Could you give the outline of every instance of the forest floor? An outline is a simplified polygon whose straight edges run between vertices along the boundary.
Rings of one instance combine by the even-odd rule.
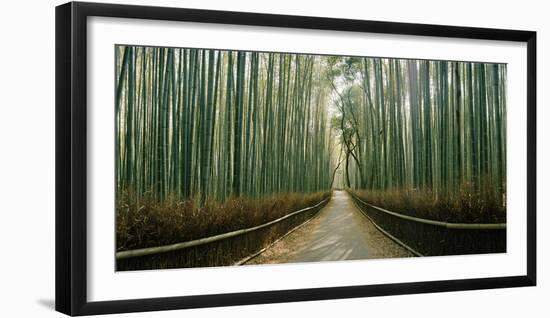
[[[324,207],[315,218],[278,242],[261,254],[247,262],[245,265],[254,264],[268,264],[323,261],[352,260],[378,258],[412,257],[412,254],[376,229],[372,223],[357,210],[349,194],[344,191],[334,191],[331,201]]]

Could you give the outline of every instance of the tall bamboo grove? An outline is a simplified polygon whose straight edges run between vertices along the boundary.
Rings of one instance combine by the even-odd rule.
[[[345,168],[343,175],[345,186],[353,188],[385,191],[393,189],[408,191],[426,188],[435,195],[448,194],[465,189],[480,196],[484,200],[489,197],[500,205],[505,205],[506,161],[506,65],[500,64],[372,58],[336,58],[331,63],[330,79],[333,87],[333,100],[340,113],[336,126],[340,133]]]
[[[146,195],[161,200],[174,195],[177,199],[222,200],[229,196],[259,197],[266,194],[285,192],[313,192],[330,189],[333,165],[331,159],[333,148],[330,125],[326,107],[330,94],[330,86],[322,74],[320,57],[301,55],[212,50],[118,46],[116,50],[116,179],[118,191],[128,191],[138,198]]]
[[[117,190],[131,193],[138,198],[146,195],[161,200],[174,195],[177,199],[224,200],[229,196],[260,197],[267,194],[286,192],[316,192],[333,187],[335,175],[341,175],[345,187],[381,191],[403,191],[426,190],[436,196],[465,191],[478,195],[481,201],[491,200],[504,207],[506,198],[506,64],[373,58],[361,58],[212,50],[119,46],[116,50],[116,154]]]

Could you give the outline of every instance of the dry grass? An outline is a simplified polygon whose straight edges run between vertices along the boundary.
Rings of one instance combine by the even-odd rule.
[[[321,192],[308,194],[298,193],[281,193],[260,199],[240,198],[230,198],[222,203],[211,201],[207,202],[201,207],[193,200],[179,201],[172,198],[160,203],[150,199],[141,199],[139,203],[129,195],[123,192],[117,198],[116,232],[117,244],[117,251],[171,244],[207,237],[240,229],[256,226],[278,218],[290,213],[316,204],[328,196],[331,192]]]
[[[368,203],[396,212],[412,216],[435,220],[458,223],[495,223],[506,222],[506,207],[504,193],[500,199],[493,191],[475,191],[467,184],[465,184],[454,191],[449,191],[445,193],[436,193],[430,190],[409,190],[393,189],[385,191],[357,190],[352,190],[359,198]]]

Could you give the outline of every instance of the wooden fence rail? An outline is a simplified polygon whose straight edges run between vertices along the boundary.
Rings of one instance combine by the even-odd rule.
[[[122,251],[116,253],[117,270],[132,270],[191,267],[232,265],[263,248],[311,218],[330,200],[330,196],[317,204],[291,213],[269,222],[253,227],[234,231],[200,239],[184,242],[161,246]]]
[[[453,223],[419,218],[390,211],[363,201],[350,190],[350,195],[360,211],[364,214],[383,232],[418,256],[431,255],[448,255],[467,254],[500,253],[506,252],[506,223],[484,223],[480,224],[462,223]]]

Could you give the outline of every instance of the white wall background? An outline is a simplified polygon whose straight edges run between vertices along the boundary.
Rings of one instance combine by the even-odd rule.
[[[2,251],[0,265],[0,317],[62,317],[53,310],[54,298],[54,7],[63,1],[10,1],[1,8],[0,34],[0,239]],[[543,230],[549,219],[546,213],[550,207],[547,190],[550,177],[550,169],[541,163],[550,161],[547,139],[550,135],[550,112],[546,106],[550,101],[550,94],[547,89],[550,73],[547,57],[550,53],[550,26],[544,1],[525,0],[512,2],[468,0],[448,2],[422,0],[410,1],[402,0],[356,1],[280,0],[274,1],[232,0],[206,0],[118,1],[111,2],[225,10],[319,16],[484,27],[534,30],[538,32],[538,226],[539,283],[538,287],[416,295],[250,306],[120,315],[115,317],[178,317],[183,314],[189,317],[293,317],[298,315],[324,317],[343,315],[359,316],[376,315],[391,317],[407,314],[412,317],[448,317],[487,316],[496,317],[547,316],[550,312],[547,300],[550,293],[550,280],[544,267],[548,265],[550,235]]]

